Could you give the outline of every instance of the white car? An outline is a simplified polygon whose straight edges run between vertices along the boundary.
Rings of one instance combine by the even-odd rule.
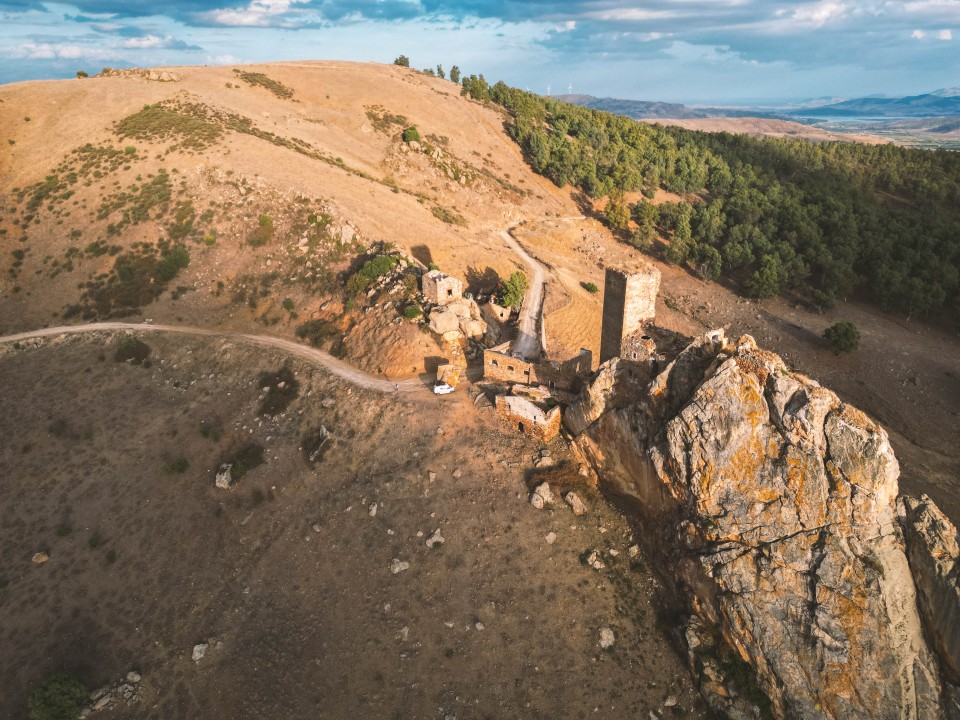
[[[434,385],[433,392],[438,395],[443,395],[452,393],[455,389],[454,387],[446,383],[441,383],[439,382]]]

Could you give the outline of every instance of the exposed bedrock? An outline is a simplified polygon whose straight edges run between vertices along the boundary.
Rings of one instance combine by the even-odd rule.
[[[924,495],[919,499],[903,496],[899,504],[902,525],[905,533],[907,553],[916,584],[921,615],[940,658],[945,678],[953,684],[960,684],[960,545],[956,529],[928,496]]]
[[[709,703],[733,717],[751,717],[754,704],[778,718],[941,718],[940,666],[926,642],[897,513],[898,465],[883,428],[812,380],[792,373],[778,356],[759,349],[748,335],[734,345],[715,334],[694,341],[668,364],[632,368],[622,359],[606,364],[567,412],[565,424],[580,451],[593,464],[603,488],[634,499],[650,556],[689,617],[684,631],[691,664]],[[749,665],[748,676],[730,682],[731,668]]]

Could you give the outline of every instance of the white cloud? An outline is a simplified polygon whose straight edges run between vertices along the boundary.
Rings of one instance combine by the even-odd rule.
[[[949,41],[953,39],[952,32],[950,29],[944,29],[939,31],[937,35],[937,39],[944,41]]]
[[[956,13],[960,8],[960,0],[915,0],[904,3],[903,10],[908,13],[925,13],[929,14],[940,13]]]
[[[141,37],[131,38],[123,42],[123,47],[129,49],[150,49],[166,47],[173,39],[170,35],[163,38],[152,34]]]
[[[309,0],[252,0],[245,8],[227,8],[201,13],[200,17],[219,25],[245,27],[289,27],[293,24],[283,21],[280,17],[292,11],[294,5],[309,2]]]
[[[911,33],[911,37],[915,39],[922,40],[925,36],[925,31],[917,29]]]
[[[225,55],[207,56],[207,60],[209,64],[218,65],[235,65],[242,64],[242,61],[238,58],[229,54],[223,54]]]
[[[666,10],[651,10],[633,7],[617,8],[586,13],[585,16],[591,19],[609,22],[629,22],[674,19],[680,16],[680,13]]]
[[[37,43],[29,42],[1,49],[0,53],[8,57],[19,59],[36,60],[61,59],[97,61],[115,59],[121,57],[113,50],[109,49],[86,47],[80,45],[65,43]]]
[[[841,18],[846,15],[847,9],[846,4],[832,0],[821,0],[820,2],[807,6],[797,7],[792,14],[791,20],[796,23],[817,28],[821,27],[832,20]]]

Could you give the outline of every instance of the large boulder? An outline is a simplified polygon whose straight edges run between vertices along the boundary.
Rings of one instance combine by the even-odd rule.
[[[451,312],[434,310],[430,315],[429,325],[430,329],[440,335],[444,335],[448,333],[459,332],[460,320],[457,315]]]
[[[792,373],[777,355],[760,350],[748,335],[733,345],[707,335],[692,343],[630,399],[621,396],[617,365],[603,368],[581,397],[577,416],[567,423],[580,452],[593,464],[602,486],[635,499],[651,557],[662,567],[669,597],[689,614],[688,628],[706,628],[687,634],[692,668],[700,678],[706,699],[717,709],[739,717],[751,686],[765,693],[771,714],[779,718],[874,719],[939,718],[940,670],[924,639],[910,570],[896,516],[898,465],[883,429],[812,380]],[[750,678],[728,679],[734,687],[723,687],[723,668],[748,667]]]
[[[482,320],[460,319],[459,326],[460,331],[465,337],[473,339],[481,339],[485,336],[487,329],[487,325]]]
[[[960,684],[960,546],[956,528],[928,496],[924,495],[919,499],[903,496],[899,505],[901,523],[904,530],[908,557],[917,588],[921,613],[931,639],[939,655],[945,676],[955,684]]]

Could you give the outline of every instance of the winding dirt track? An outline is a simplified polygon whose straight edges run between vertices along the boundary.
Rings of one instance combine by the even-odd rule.
[[[407,396],[424,397],[433,396],[431,389],[419,380],[412,379],[393,382],[372,376],[325,352],[293,341],[272,336],[208,329],[190,326],[144,323],[101,322],[78,325],[70,325],[39,329],[0,337],[0,343],[11,343],[30,339],[102,331],[167,332],[237,341],[281,350],[322,366],[335,375],[357,386],[383,393],[402,393]],[[542,350],[538,325],[542,308],[547,271],[542,264],[530,256],[510,234],[511,227],[501,231],[501,235],[508,245],[528,267],[532,276],[529,289],[524,298],[518,324],[518,335],[513,347],[514,353],[531,360],[538,358]]]
[[[322,366],[335,375],[357,386],[384,393],[400,393],[426,397],[430,390],[419,380],[405,380],[394,382],[372,376],[320,350],[278,337],[206,329],[188,326],[141,323],[102,322],[47,328],[0,337],[0,343],[8,343],[37,338],[102,331],[167,332],[237,341],[281,350]]]
[[[538,323],[542,307],[546,274],[546,269],[523,249],[510,233],[511,227],[500,232],[505,241],[527,266],[531,274],[528,290],[524,297],[518,321],[518,333],[513,345],[513,354],[528,360],[535,360],[540,357],[542,351]]]

